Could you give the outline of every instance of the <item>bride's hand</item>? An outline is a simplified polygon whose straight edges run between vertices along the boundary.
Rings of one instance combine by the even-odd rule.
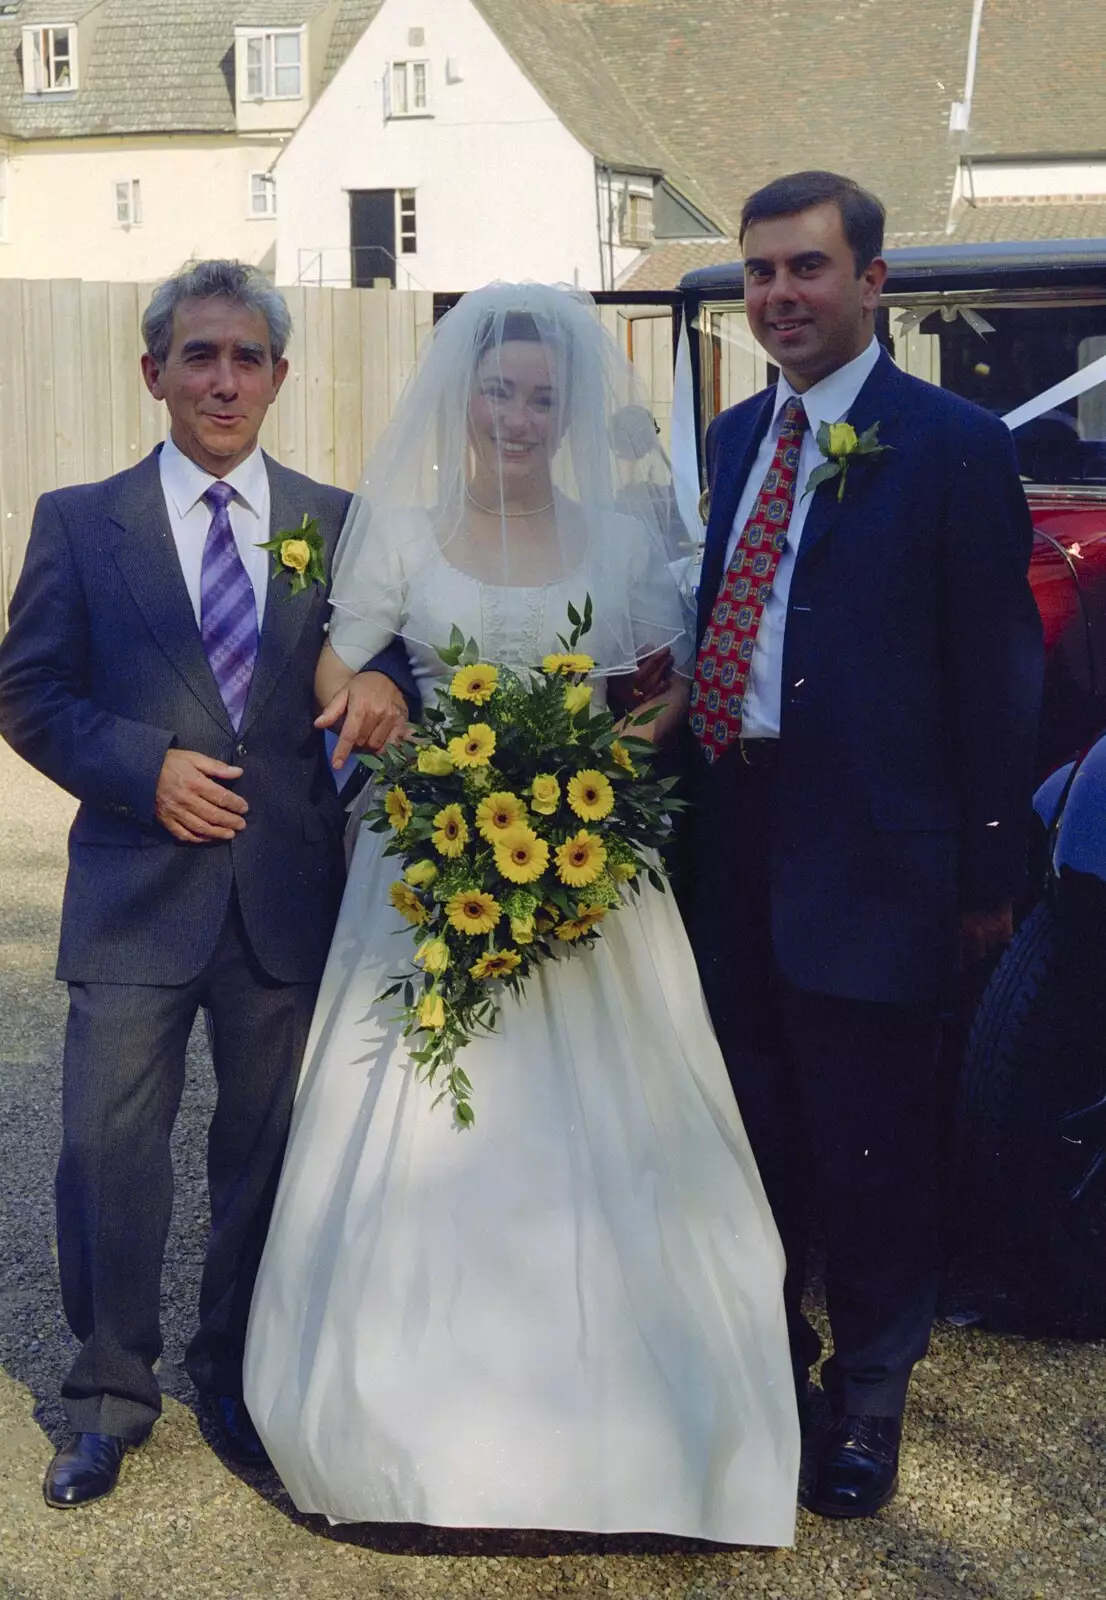
[[[353,750],[379,752],[387,744],[403,738],[408,730],[408,707],[405,697],[392,680],[383,673],[370,671],[356,674],[327,704],[313,725],[321,729],[331,729],[341,723],[341,729],[331,762],[333,770],[340,771]]]

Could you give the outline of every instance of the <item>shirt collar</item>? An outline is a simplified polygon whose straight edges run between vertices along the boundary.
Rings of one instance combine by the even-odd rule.
[[[864,351],[801,394],[795,391],[781,372],[777,384],[774,424],[778,423],[779,416],[787,402],[794,397],[802,401],[807,418],[811,437],[816,437],[820,424],[841,421],[855,402],[864,383],[878,361],[880,354],[879,343],[874,337]]]
[[[163,444],[159,463],[162,481],[167,495],[171,498],[179,516],[184,517],[201,501],[208,488],[217,480],[183,453],[169,436]],[[256,516],[261,515],[267,481],[267,475],[263,453],[256,445],[251,454],[222,479],[235,490],[237,501]]]

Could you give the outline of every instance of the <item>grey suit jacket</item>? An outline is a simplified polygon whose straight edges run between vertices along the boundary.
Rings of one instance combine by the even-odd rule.
[[[57,976],[75,982],[186,983],[199,973],[215,946],[235,886],[250,942],[266,973],[284,982],[317,981],[325,960],[343,886],[342,811],[314,722],[313,679],[329,608],[318,584],[294,596],[283,573],[271,577],[256,665],[240,729],[234,732],[208,664],[173,542],[155,452],[133,468],[101,483],[57,490],[38,501],[24,567],[10,607],[10,627],[0,646],[0,731],[23,757],[81,801],[71,832]],[[230,843],[180,844],[154,818],[155,789],[166,751],[175,744],[245,768],[235,787],[249,801],[248,827]],[[345,517],[350,495],[293,473],[267,458],[273,530],[298,528],[305,512],[317,518],[330,557]]]

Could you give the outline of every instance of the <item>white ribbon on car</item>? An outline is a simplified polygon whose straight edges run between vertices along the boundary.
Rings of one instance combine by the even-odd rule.
[[[1035,419],[1051,409],[1081,395],[1101,382],[1106,381],[1106,356],[1105,354],[1005,415],[1002,419],[1011,430]]]
[[[949,305],[937,307],[943,321],[951,323],[958,317],[963,319],[972,330],[981,337],[994,332],[993,326],[973,308],[966,306]],[[931,309],[906,310],[898,314],[896,321],[899,334],[906,335],[918,328],[923,320],[931,314]]]

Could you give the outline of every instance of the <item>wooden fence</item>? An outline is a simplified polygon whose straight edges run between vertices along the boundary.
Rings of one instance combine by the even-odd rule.
[[[151,398],[140,378],[140,318],[154,285],[0,279],[0,633],[22,561],[36,498],[52,488],[101,479],[136,463],[166,434],[165,407]],[[433,296],[422,292],[298,287],[284,290],[296,328],[289,351],[291,371],[261,433],[263,446],[280,462],[319,480],[350,488],[357,484],[367,451],[382,432],[433,322]],[[668,311],[604,306],[601,315],[638,367],[667,445],[672,393],[671,323]]]

